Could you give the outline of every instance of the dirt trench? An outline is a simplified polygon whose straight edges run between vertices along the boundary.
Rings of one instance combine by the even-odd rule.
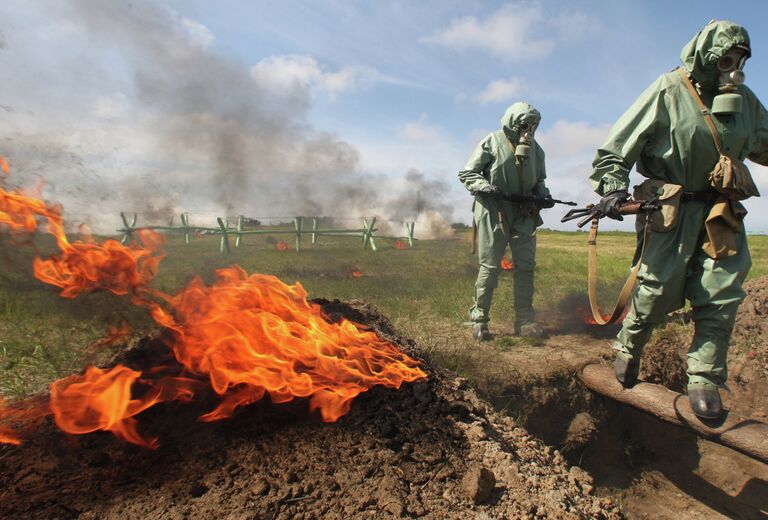
[[[591,392],[579,382],[575,372],[587,362],[609,363],[613,356],[608,344],[618,328],[596,328],[575,323],[579,318],[558,316],[550,325],[550,330],[567,329],[567,334],[554,334],[542,345],[517,347],[502,354],[511,374],[508,381],[478,381],[481,394],[490,396],[495,408],[512,416],[530,433],[561,452],[569,465],[581,467],[593,477],[597,495],[611,497],[628,518],[678,519],[683,518],[768,518],[768,466],[727,448],[700,438],[690,432]],[[743,417],[768,423],[768,347],[763,339],[768,331],[768,276],[745,285],[748,295],[738,314],[729,356],[730,391],[722,393],[726,408]],[[641,379],[666,386],[679,392],[685,391],[685,357],[694,330],[688,314],[678,313],[654,334],[643,356]]]
[[[321,423],[302,400],[276,405],[267,400],[242,409],[234,418],[216,423],[201,423],[196,419],[211,407],[211,402],[160,405],[140,415],[141,429],[159,436],[162,447],[154,452],[125,443],[106,433],[70,437],[57,430],[49,419],[23,447],[0,447],[0,517],[94,518],[145,517],[158,518],[214,517],[223,518],[668,518],[768,518],[768,466],[586,390],[574,375],[585,362],[611,362],[608,340],[616,330],[586,327],[579,318],[559,316],[548,325],[552,334],[542,345],[519,344],[492,354],[506,369],[490,371],[494,376],[473,378],[473,386],[422,359],[430,377],[426,382],[405,385],[399,390],[374,388],[354,401],[351,413],[334,424]],[[739,314],[731,355],[732,389],[725,406],[763,421],[768,405],[766,386],[766,344],[760,341],[768,308],[768,282],[748,284],[750,295]],[[687,316],[677,315],[655,335],[644,357],[642,378],[678,389],[684,379],[684,353],[692,328]],[[421,357],[417,344],[399,335],[387,319],[362,302],[318,301],[332,320],[342,316],[371,328],[412,356]],[[169,353],[156,338],[145,338],[128,347],[113,360],[141,370]]]
[[[334,424],[321,423],[317,416],[308,412],[305,400],[273,405],[267,399],[242,409],[233,419],[203,424],[196,419],[212,406],[204,399],[186,404],[164,403],[139,414],[141,431],[159,436],[161,446],[155,452],[126,443],[106,432],[77,436],[64,435],[48,420],[21,447],[0,446],[0,516],[7,518],[267,518],[271,519],[350,518],[555,518],[574,519],[622,517],[617,504],[607,497],[595,497],[592,478],[580,468],[568,466],[560,452],[542,444],[507,415],[496,413],[465,381],[445,373],[422,360],[430,379],[393,389],[375,388],[357,397],[350,413]],[[399,336],[387,319],[360,302],[318,301],[332,320],[342,316],[371,328],[413,356],[420,356],[413,342]],[[168,352],[158,338],[143,338],[112,360],[141,370],[167,358]]]

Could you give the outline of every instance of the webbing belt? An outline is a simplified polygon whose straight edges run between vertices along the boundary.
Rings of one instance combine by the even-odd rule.
[[[593,218],[588,240],[588,293],[590,306],[594,321],[599,325],[605,325],[614,323],[622,317],[630,301],[649,236],[649,225],[647,221],[643,233],[643,242],[640,255],[621,291],[613,310],[610,315],[603,315],[597,302],[597,239],[599,222],[599,218]]]

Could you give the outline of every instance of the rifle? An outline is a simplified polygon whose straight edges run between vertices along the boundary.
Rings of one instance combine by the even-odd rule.
[[[635,215],[641,213],[649,213],[661,209],[661,205],[658,200],[658,196],[647,200],[631,200],[623,203],[620,207],[619,211],[621,215]],[[583,208],[579,208],[568,211],[562,218],[561,222],[565,222],[579,218],[584,217],[581,221],[577,223],[577,227],[582,228],[588,223],[595,219],[600,219],[605,216],[595,205],[591,204]]]
[[[551,202],[555,204],[561,204],[571,206],[577,206],[577,202],[558,200],[560,199],[554,199],[550,197],[542,197],[533,195],[511,194],[512,193],[498,192],[500,193],[486,194],[481,195],[498,200],[502,200],[517,203],[533,203],[538,207],[547,202]]]
[[[514,194],[503,192],[497,192],[499,193],[487,194],[481,194],[481,196],[498,200],[502,200],[517,203],[532,203],[541,208],[545,202],[551,202],[555,204],[561,204],[571,206],[577,206],[577,202],[559,200],[548,197],[542,197],[531,195]],[[476,254],[477,250],[476,242],[477,240],[477,225],[473,220],[473,228],[472,233],[471,254]]]
[[[605,325],[616,322],[623,318],[630,301],[649,236],[647,221],[643,234],[639,255],[624,285],[613,309],[609,314],[604,315],[597,301],[597,276],[598,272],[597,263],[597,239],[599,220],[605,216],[601,210],[595,205],[589,205],[584,208],[570,210],[560,221],[565,222],[579,218],[584,218],[576,225],[581,228],[591,221],[592,225],[588,239],[588,297],[594,322],[598,325]],[[657,196],[647,200],[630,200],[620,205],[619,214],[626,215],[648,213],[662,209]]]

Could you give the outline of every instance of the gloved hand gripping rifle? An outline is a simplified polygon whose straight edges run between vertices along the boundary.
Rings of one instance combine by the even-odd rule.
[[[542,209],[551,208],[557,204],[561,204],[571,206],[577,206],[577,202],[559,200],[548,197],[543,197],[532,195],[513,194],[504,192],[499,189],[495,189],[491,191],[480,191],[475,194],[488,198],[507,201],[515,203],[533,203],[538,208]],[[476,254],[477,230],[477,225],[473,220],[471,254]],[[503,219],[500,216],[500,221]]]
[[[591,204],[583,208],[579,208],[568,211],[562,218],[561,222],[565,222],[579,218],[585,217],[577,223],[577,227],[581,228],[595,219],[600,219],[606,216],[596,205]],[[653,211],[662,209],[657,197],[646,200],[630,200],[620,205],[620,213],[623,215],[634,215],[640,213],[649,213]]]
[[[597,237],[599,220],[606,216],[598,206],[590,205],[584,208],[570,210],[560,221],[565,222],[579,218],[584,218],[576,225],[580,228],[591,222],[592,224],[588,240],[588,293],[591,311],[596,325],[606,325],[622,319],[632,294],[642,260],[645,248],[649,238],[647,222],[645,228],[639,257],[623,287],[612,312],[608,314],[603,314],[597,302]],[[624,215],[647,213],[662,209],[657,197],[647,200],[630,200],[623,203],[619,206],[619,214]]]

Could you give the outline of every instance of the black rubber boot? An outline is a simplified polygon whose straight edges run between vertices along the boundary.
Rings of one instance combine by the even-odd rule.
[[[480,322],[474,324],[472,328],[472,337],[478,341],[486,341],[490,340],[490,334],[488,324],[484,322]]]
[[[626,388],[630,388],[636,384],[638,380],[639,368],[640,363],[638,359],[634,358],[628,361],[621,357],[617,356],[614,361],[614,368],[616,379]]]
[[[708,387],[702,388],[694,388],[688,390],[688,395],[691,408],[695,415],[703,419],[717,419],[721,417],[723,412],[721,399],[718,388]]]

